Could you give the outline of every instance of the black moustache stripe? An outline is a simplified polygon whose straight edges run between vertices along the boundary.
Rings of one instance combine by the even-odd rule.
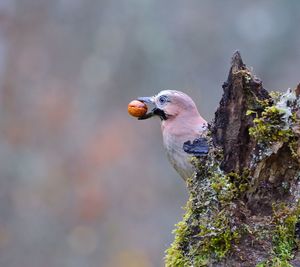
[[[159,116],[161,120],[167,120],[167,117],[164,111],[158,108],[156,108],[152,111],[153,113],[154,114]]]

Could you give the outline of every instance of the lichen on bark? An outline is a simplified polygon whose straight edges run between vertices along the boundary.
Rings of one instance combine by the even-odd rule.
[[[167,267],[184,266],[300,266],[300,256],[298,252],[298,236],[300,232],[300,224],[299,220],[300,210],[299,202],[300,194],[300,140],[300,101],[299,97],[300,87],[294,91],[290,90],[282,94],[270,94],[263,88],[262,83],[244,64],[239,53],[237,51],[233,57],[228,79],[223,85],[224,93],[214,119],[210,126],[208,137],[210,148],[208,155],[204,157],[192,159],[196,170],[195,175],[188,179],[187,183],[189,198],[182,221],[178,223],[174,231],[175,240],[166,252],[165,262]]]

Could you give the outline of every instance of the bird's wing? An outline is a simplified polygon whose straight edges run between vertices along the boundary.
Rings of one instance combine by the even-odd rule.
[[[209,146],[206,138],[201,137],[196,139],[193,142],[189,141],[184,142],[183,146],[183,150],[187,153],[189,154],[193,154],[195,156],[206,156],[209,150]]]

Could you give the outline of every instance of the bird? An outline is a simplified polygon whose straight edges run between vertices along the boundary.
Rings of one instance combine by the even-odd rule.
[[[153,109],[146,114],[138,118],[140,121],[154,117],[159,117],[161,121],[161,128],[163,139],[163,143],[168,159],[178,173],[185,181],[192,176],[195,171],[195,169],[191,161],[191,156],[201,157],[207,155],[209,148],[207,140],[205,136],[207,132],[208,124],[206,120],[201,116],[192,98],[183,92],[175,90],[162,90],[156,95],[148,97],[139,97],[138,100],[148,105],[152,105]]]

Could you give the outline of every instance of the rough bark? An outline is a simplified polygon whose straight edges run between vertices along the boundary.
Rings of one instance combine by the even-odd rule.
[[[280,94],[276,93],[271,95],[263,88],[262,83],[244,64],[238,51],[233,55],[232,62],[227,81],[223,85],[224,92],[208,135],[210,142],[210,151],[207,156],[193,159],[198,173],[187,182],[190,195],[183,221],[178,224],[175,230],[175,240],[172,245],[167,251],[165,266],[300,266],[300,256],[298,252],[298,236],[300,232],[300,224],[299,220],[300,210],[299,204],[300,192],[299,180],[300,176],[300,125],[300,102],[299,97],[300,85],[295,90]]]
[[[255,141],[250,139],[248,130],[252,125],[252,118],[246,115],[248,108],[253,97],[259,100],[271,99],[268,93],[262,86],[262,82],[252,74],[250,72],[246,67],[242,60],[239,52],[237,52],[233,55],[232,62],[227,81],[222,85],[224,92],[220,104],[215,114],[214,126],[212,130],[214,144],[222,147],[224,156],[221,167],[225,172],[236,171],[240,171],[244,168],[249,166],[255,146]],[[260,109],[260,106],[250,108]],[[245,76],[245,72],[249,74],[249,77]],[[252,102],[255,103],[256,99]]]

